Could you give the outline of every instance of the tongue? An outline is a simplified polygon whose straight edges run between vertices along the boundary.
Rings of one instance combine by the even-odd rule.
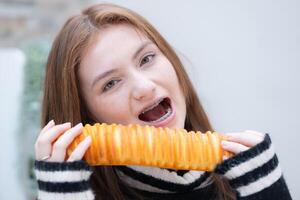
[[[139,118],[144,121],[154,121],[162,117],[166,112],[165,107],[164,109],[163,105],[159,104],[159,105],[152,109],[140,115]]]

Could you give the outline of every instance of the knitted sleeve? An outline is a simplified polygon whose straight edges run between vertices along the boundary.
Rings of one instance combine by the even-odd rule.
[[[274,200],[272,199],[290,200],[292,199],[290,195],[289,191],[284,179],[279,163],[269,136],[270,135],[266,134],[264,140],[260,143],[246,151],[240,153],[233,157],[226,160],[221,164],[216,167],[216,172],[224,175],[228,179],[231,186],[235,189],[237,193],[238,199],[243,200]]]
[[[64,162],[61,163],[57,162],[53,162],[35,161],[35,172],[38,185],[38,200],[94,200],[94,195],[89,184],[89,181],[91,173],[91,169],[84,161]]]

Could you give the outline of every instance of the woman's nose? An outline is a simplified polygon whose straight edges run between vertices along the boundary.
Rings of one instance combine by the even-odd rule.
[[[133,93],[133,97],[137,100],[142,100],[153,99],[155,96],[156,85],[153,81],[146,77],[143,77],[139,76],[135,81],[133,84],[134,85],[132,93]]]

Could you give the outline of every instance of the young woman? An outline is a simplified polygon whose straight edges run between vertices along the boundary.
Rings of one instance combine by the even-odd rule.
[[[152,125],[157,127],[166,126],[172,128],[184,128],[188,130],[198,130],[204,132],[213,129],[199,101],[195,91],[179,59],[173,49],[151,24],[137,14],[125,8],[109,4],[98,4],[90,7],[78,15],[71,17],[65,24],[55,39],[48,59],[45,82],[42,117],[42,124],[43,128],[35,143],[36,157],[35,169],[39,188],[38,199],[44,200],[53,199],[61,200],[74,199],[86,200],[95,199],[243,199],[291,199],[270,140],[269,135],[253,131],[247,131],[228,134],[230,140],[222,143],[223,149],[233,152],[235,156],[224,160],[212,173],[199,171],[171,170],[154,167],[128,166],[101,166],[90,168],[82,159],[91,142],[91,138],[87,136],[66,160],[66,149],[76,136],[81,133],[83,124],[92,124],[96,122],[108,123]]]

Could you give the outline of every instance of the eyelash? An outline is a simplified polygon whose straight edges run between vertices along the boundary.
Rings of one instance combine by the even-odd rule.
[[[140,66],[141,66],[150,62],[154,59],[155,55],[154,53],[150,54],[149,54],[143,57],[140,62]],[[142,62],[147,58],[151,57],[150,60],[151,58],[151,60],[145,63]]]
[[[108,84],[115,81],[121,81],[119,80],[110,80],[110,81],[106,83],[103,89],[103,92],[105,92],[113,87],[114,87],[115,84],[109,88],[107,89]]]
[[[152,60],[155,56],[155,54],[153,53],[151,54],[149,54],[142,58],[140,62],[140,66],[141,66],[148,63],[152,61]],[[106,83],[103,89],[103,92],[105,92],[113,87],[114,87],[115,84],[109,88],[106,87],[111,83],[115,81],[121,81],[119,80],[110,80],[110,81]],[[151,58],[151,60],[145,63],[142,62],[147,58],[151,57],[150,60]]]

